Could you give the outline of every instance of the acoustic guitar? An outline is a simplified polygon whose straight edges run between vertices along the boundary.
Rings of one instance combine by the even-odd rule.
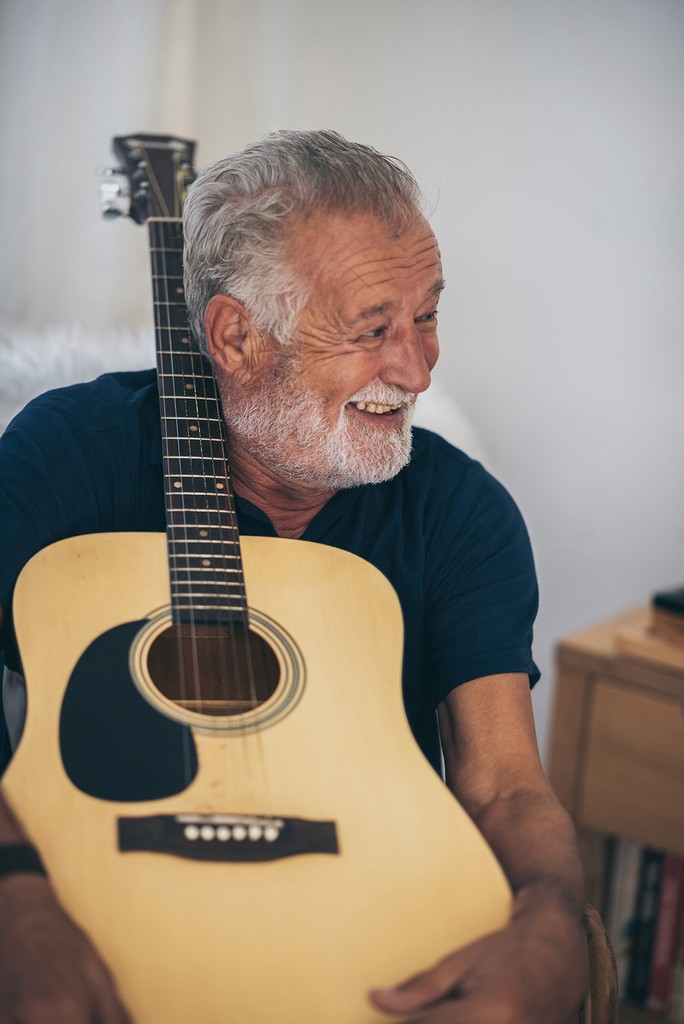
[[[14,616],[28,688],[28,714],[24,735],[4,780],[8,798],[45,860],[58,897],[102,953],[137,1024],[371,1024],[386,1018],[366,1002],[369,987],[395,983],[508,921],[512,896],[500,867],[481,835],[420,753],[408,727],[401,696],[402,615],[395,591],[375,567],[344,551],[299,540],[239,537],[226,454],[223,417],[210,367],[195,347],[187,323],[182,280],[181,200],[192,175],[193,143],[150,135],[115,139],[115,149],[130,178],[132,218],[149,225],[168,528],[164,534],[125,533],[82,536],[57,542],[31,558],[15,587]]]

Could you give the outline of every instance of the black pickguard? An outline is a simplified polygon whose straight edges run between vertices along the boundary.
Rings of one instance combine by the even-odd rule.
[[[60,716],[60,749],[65,770],[72,783],[85,794],[104,800],[130,802],[162,799],[181,792],[187,788],[196,776],[198,768],[196,749],[190,728],[172,720],[156,710],[141,695],[130,676],[128,662],[130,646],[145,621],[123,623],[102,634],[82,654],[73,671],[65,693]]]

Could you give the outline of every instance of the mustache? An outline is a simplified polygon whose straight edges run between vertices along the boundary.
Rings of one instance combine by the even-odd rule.
[[[417,395],[396,385],[370,384],[362,388],[349,398],[348,402],[352,403],[361,401],[384,405],[405,405],[409,407],[414,406]]]

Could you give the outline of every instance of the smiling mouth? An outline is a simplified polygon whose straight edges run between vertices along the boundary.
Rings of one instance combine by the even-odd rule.
[[[392,405],[370,402],[360,401],[349,403],[355,408],[361,411],[378,415],[386,415],[397,411],[402,408],[402,403]]]

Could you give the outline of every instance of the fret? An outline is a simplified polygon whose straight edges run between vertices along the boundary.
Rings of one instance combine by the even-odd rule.
[[[182,386],[176,394],[170,394],[166,392],[160,394],[160,410],[168,418],[182,414],[186,415],[192,411],[197,411],[201,406],[202,412],[202,418],[205,419],[210,409],[212,420],[223,422],[222,409],[215,397],[210,394],[201,394],[191,393],[186,386],[191,381],[178,381]]]
[[[170,329],[182,329],[189,330],[187,311],[184,303],[176,303],[172,304],[160,303],[155,303],[155,317],[158,331],[164,331]]]
[[[214,564],[220,563],[225,564],[239,561],[239,551],[237,543],[237,528],[231,528],[231,536],[212,541],[205,539],[199,539],[180,537],[176,536],[172,537],[174,550],[169,556],[171,562],[181,562],[190,565],[195,561],[199,564],[203,561],[210,558]]]
[[[206,371],[206,364],[199,367],[195,365],[188,365],[182,361],[179,355],[175,360],[175,368],[170,372],[166,372],[164,368],[160,374],[159,388],[162,395],[167,396],[183,395],[187,396],[198,395],[207,400],[213,400],[218,405],[219,399],[215,392],[213,379]],[[192,392],[188,385],[192,385]],[[172,361],[175,355],[171,354]]]
[[[241,575],[240,554],[236,546],[234,555],[217,557],[205,552],[201,556],[192,553],[182,554],[175,554],[169,557],[170,570],[176,578],[180,578],[179,574],[196,576],[206,580],[208,578],[220,583],[232,586],[236,582],[242,583]]]
[[[168,473],[174,476],[197,476],[202,477],[209,474],[205,474],[206,467],[215,467],[218,463],[224,472],[227,468],[224,451],[217,451],[214,456],[207,453],[197,455],[187,454],[169,455],[166,460]]]
[[[181,508],[189,507],[194,508],[198,506],[194,503],[189,503],[187,499],[194,497],[211,499],[214,503],[218,499],[230,500],[226,480],[217,480],[212,475],[205,478],[206,487],[202,487],[200,478],[196,477],[181,479],[175,476],[172,481],[167,481],[165,487],[165,493],[168,499],[176,498],[185,503]],[[216,505],[207,506],[202,502],[203,507],[208,508],[212,511],[218,510]],[[210,486],[210,481],[214,481],[214,487]],[[175,509],[178,509],[178,505],[174,505]],[[225,507],[219,504],[218,508]]]
[[[168,349],[160,357],[161,364],[158,368],[160,377],[159,384],[160,389],[163,394],[173,393],[183,390],[183,386],[189,383],[202,386],[202,394],[213,397],[217,402],[220,398],[216,393],[214,380],[207,363],[203,360],[193,362],[188,357],[186,353],[181,350]],[[185,346],[185,342],[181,341],[181,345]]]
[[[210,415],[213,420],[224,422],[222,407],[216,398],[209,393],[205,391],[206,381],[193,381],[187,378],[179,378],[176,382],[178,390],[174,391],[169,390],[168,386],[160,390],[160,410],[170,418],[182,412],[187,415],[193,412],[200,413],[202,419],[206,419]]]
[[[188,491],[184,496],[182,493],[166,490],[167,510],[172,513],[184,514],[189,503],[188,498],[201,498],[202,505],[211,511],[217,512],[223,511],[227,514],[233,514],[232,501],[227,495],[218,492],[204,491]]]
[[[168,525],[168,530],[182,532],[186,538],[192,533],[190,539],[194,543],[218,543],[225,530],[237,532],[237,526],[234,522],[233,510],[222,510],[196,509],[192,508],[184,510],[186,514],[177,520],[174,518]],[[211,540],[209,536],[210,531],[215,531],[218,535],[217,540]],[[208,537],[202,537],[199,532],[194,536],[194,531],[206,531]]]
[[[178,574],[196,574],[204,579],[207,575],[206,570],[210,567],[203,564],[207,559],[211,561],[211,575],[220,574],[224,576],[223,582],[231,585],[235,582],[243,583],[239,578],[241,571],[240,566],[216,565],[214,559],[208,559],[206,555],[201,557],[173,555],[169,557],[172,564],[170,568],[175,578],[179,578]],[[239,560],[239,552],[232,556],[223,558],[220,561],[234,560],[237,564]],[[181,560],[183,564],[178,564]]]
[[[194,562],[198,564],[188,565],[186,569],[181,565],[173,565],[173,571],[177,578],[178,572],[194,572],[197,570],[202,571],[204,558],[192,558],[183,560]],[[240,572],[240,569],[223,565],[216,565],[217,558],[215,555],[212,559],[212,568],[214,572],[223,572],[231,574]],[[173,555],[172,558],[180,558],[180,555]],[[225,556],[218,556],[219,559]]]
[[[185,603],[179,602],[174,605],[175,611],[187,611],[191,612],[206,611],[210,610],[215,611],[221,611],[244,612],[244,607],[238,603],[224,606],[214,603],[197,603],[191,602]]]
[[[209,600],[224,599],[226,598],[231,601],[235,601],[239,600],[243,593],[243,588],[238,584],[233,587],[229,587],[226,583],[216,587],[211,587],[207,590],[199,590],[198,588],[206,586],[206,581],[200,580],[195,580],[184,583],[181,581],[171,580],[171,591],[178,597],[201,597]]]
[[[226,458],[223,442],[223,437],[215,438],[188,437],[182,438],[169,438],[164,440],[164,454],[168,460],[188,457],[213,461]]]
[[[171,571],[175,573],[195,574],[204,580],[208,577],[213,579],[216,574],[223,574],[222,578],[216,577],[217,581],[223,584],[232,586],[237,582],[241,582],[237,578],[240,568],[238,564],[240,555],[236,547],[234,555],[213,556],[208,553],[204,553],[200,556],[195,554],[175,554],[170,557]],[[225,564],[232,562],[236,564]],[[210,568],[212,572],[207,572]]]
[[[199,440],[201,436],[205,440],[209,440],[213,442],[224,440],[223,420],[219,417],[212,417],[210,422],[203,422],[204,435],[200,435],[199,424],[190,427],[191,432],[190,435],[186,433],[182,435],[175,433],[169,433],[168,440],[179,442],[188,443],[194,439]],[[167,423],[172,421],[170,416],[161,425],[168,431]],[[196,419],[200,420],[203,418],[199,417]]]
[[[149,220],[150,250],[157,345],[157,360],[167,523],[167,538],[173,621],[215,623],[238,620],[246,624],[247,610],[237,524],[225,447],[225,425],[213,375],[207,362],[194,345],[187,319],[182,274],[182,226],[178,220]]]
[[[190,363],[182,352],[165,352],[166,359],[158,369],[160,378],[158,383],[162,395],[171,395],[184,393],[195,394],[187,388],[187,384],[192,384],[194,388],[199,388],[199,393],[204,397],[213,399],[218,403],[219,399],[216,393],[213,378],[210,374],[206,363]]]
[[[230,567],[212,565],[206,566],[202,564],[208,559],[191,559],[191,564],[187,568],[182,565],[172,564],[171,569],[172,578],[178,585],[189,584],[199,579],[206,583],[231,589],[244,587],[244,581],[241,576],[241,571],[238,566]]]
[[[213,451],[209,451],[205,448],[198,455],[189,455],[185,449],[191,447],[188,443],[188,439],[176,439],[178,453],[170,454],[164,453],[163,461],[166,475],[173,478],[177,481],[183,479],[200,481],[212,479],[223,481],[229,472],[225,452],[217,448]],[[176,484],[174,490],[181,490]]]
[[[213,378],[207,362],[200,356],[190,352],[189,345],[181,341],[179,347],[168,346],[165,350],[158,354],[158,361],[157,365],[160,377],[160,387],[165,390],[174,379],[183,378],[201,379],[207,382],[208,387],[212,384]]]
[[[177,545],[181,544],[204,545],[210,550],[219,548],[223,542],[232,543],[235,538],[226,535],[238,532],[233,508],[223,508],[214,510],[204,509],[197,513],[190,509],[187,517],[180,517],[178,509],[171,510],[176,518],[168,524],[167,529],[174,535],[174,539]],[[212,530],[216,533],[214,539],[209,535]]]
[[[239,549],[234,536],[213,542],[205,540],[196,541],[192,539],[174,538],[174,550],[169,557],[172,562],[177,561],[189,565],[196,561],[200,566],[208,560],[212,560],[212,564],[239,562]]]
[[[191,595],[182,595],[174,606],[178,609],[184,609],[193,610],[207,609],[237,611],[242,610],[238,601],[233,598],[228,601],[212,597],[212,595],[197,595],[202,599],[196,603],[191,600]]]
[[[164,493],[167,498],[176,498],[184,504],[180,505],[182,509],[187,508],[188,503],[187,498],[202,498],[204,503],[204,499],[214,500],[220,498],[229,500],[229,496],[225,492],[225,483],[219,481],[213,488],[208,477],[206,487],[195,489],[197,483],[189,483],[182,487],[164,487]],[[214,507],[207,506],[213,512],[224,507],[222,504]],[[178,506],[174,504],[174,511],[178,511]]]
[[[176,415],[162,414],[161,419],[165,421],[179,421],[186,422],[197,419],[197,415],[193,416],[183,415]],[[200,417],[205,423],[214,424],[222,424],[223,422],[222,418],[217,416],[211,417]]]
[[[153,295],[158,294],[162,288],[167,287],[166,282],[173,281],[181,285],[183,281],[183,272],[182,255],[171,252],[170,254],[153,254],[151,262],[151,278]]]
[[[204,410],[199,409],[196,398],[170,398],[162,397],[160,401],[161,417],[162,421],[179,422],[195,422],[200,419],[204,424],[223,424],[223,420],[215,403],[204,403],[208,407]]]
[[[151,274],[153,293],[158,293],[162,291],[175,291],[180,288],[184,292],[184,277],[183,273],[182,262],[173,256],[170,262],[165,262],[163,266],[153,266]]]
[[[177,472],[169,471],[168,475],[171,479],[171,486],[165,486],[165,494],[170,497],[174,495],[185,500],[186,504],[189,497],[197,497],[205,494],[213,496],[228,495],[225,475],[217,472],[203,474],[197,473],[181,474]]]
[[[240,553],[237,544],[231,539],[223,544],[220,552],[209,550],[182,550],[182,544],[175,543],[174,552],[169,555],[169,561],[173,571],[186,573],[195,571],[199,574],[206,575],[205,569],[212,568],[212,572],[223,573],[233,576],[240,571]]]

